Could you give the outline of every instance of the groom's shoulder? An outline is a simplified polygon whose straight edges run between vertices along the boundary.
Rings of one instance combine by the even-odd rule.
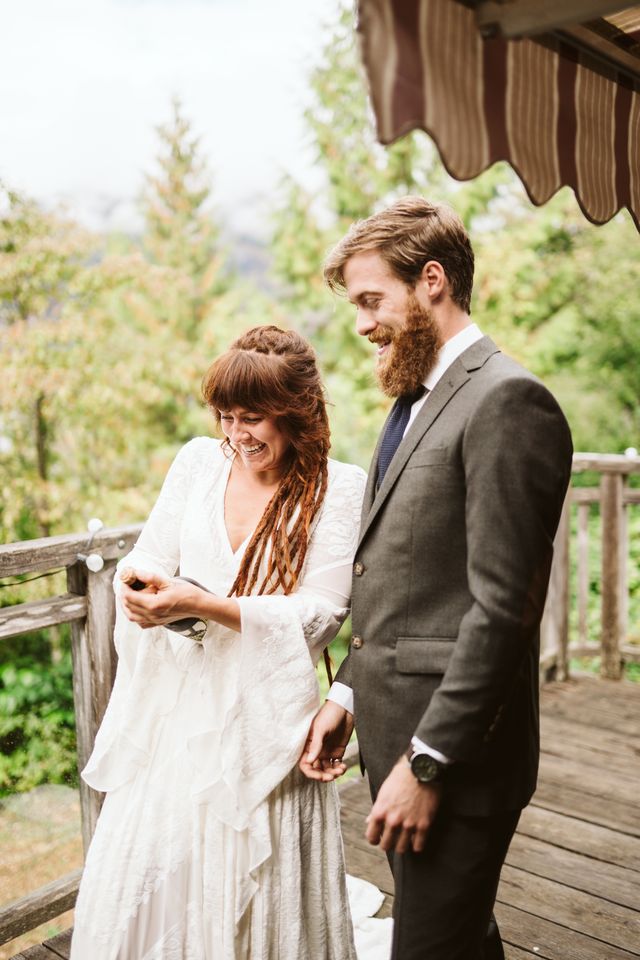
[[[549,389],[538,376],[515,359],[496,348],[488,357],[485,363],[474,370],[474,378],[481,393],[488,393],[494,390],[509,392],[511,390],[518,392],[523,389],[532,391],[535,393],[539,391],[550,393]]]
[[[569,431],[565,415],[556,397],[540,378],[516,360],[498,350],[474,374],[474,383],[471,420],[480,422],[492,417],[497,421],[530,419],[533,413],[545,412],[557,424],[561,424],[563,429]]]

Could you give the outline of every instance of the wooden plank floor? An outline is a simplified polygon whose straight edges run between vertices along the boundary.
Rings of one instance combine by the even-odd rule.
[[[539,786],[531,805],[523,814],[504,868],[495,909],[505,944],[507,960],[629,960],[640,957],[640,738],[640,684],[606,682],[589,677],[563,684],[548,684],[541,693],[542,754]],[[370,806],[367,784],[358,777],[341,786],[343,828],[348,872],[373,882],[388,895],[378,916],[391,914],[393,884],[385,856],[364,841],[364,818]],[[68,960],[70,939],[69,931],[21,953],[13,960]]]
[[[41,945],[34,946],[16,955],[12,960],[62,960],[68,960],[70,951],[71,937],[71,929],[51,939],[46,941]]]
[[[503,870],[495,912],[503,936],[507,960],[630,960],[640,955],[640,684],[607,682],[592,678],[581,678],[566,684],[548,684],[541,693],[542,754],[538,789],[531,805],[524,811]],[[379,849],[370,847],[363,838],[364,818],[371,805],[366,783],[358,778],[341,787],[343,827],[349,872],[371,881],[388,894],[379,916],[391,915],[393,883],[386,859]]]

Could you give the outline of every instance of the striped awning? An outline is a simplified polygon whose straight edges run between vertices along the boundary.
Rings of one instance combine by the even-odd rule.
[[[583,23],[566,24],[535,36],[507,39],[500,24],[481,25],[481,8],[501,6],[465,0],[359,0],[359,29],[380,142],[388,144],[415,128],[422,128],[435,140],[448,173],[463,181],[474,177],[498,160],[508,161],[520,177],[533,203],[543,204],[563,185],[572,186],[584,215],[595,224],[606,223],[621,207],[627,207],[640,230],[640,6]]]

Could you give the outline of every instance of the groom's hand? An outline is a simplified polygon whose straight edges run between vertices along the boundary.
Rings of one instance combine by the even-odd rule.
[[[311,725],[303,754],[299,762],[300,770],[310,779],[328,782],[336,779],[344,774],[347,768],[342,759],[353,730],[353,715],[336,703],[328,700],[316,715]]]
[[[373,845],[380,845],[383,850],[387,851],[395,849],[397,853],[404,853],[411,848],[416,854],[424,849],[427,833],[435,818],[441,800],[441,786],[437,784],[420,784],[405,759],[401,758],[382,785],[367,820],[366,839]]]

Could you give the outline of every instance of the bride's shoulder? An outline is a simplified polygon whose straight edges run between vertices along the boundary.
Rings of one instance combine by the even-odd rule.
[[[182,447],[178,453],[178,458],[188,463],[192,470],[196,469],[201,465],[209,469],[216,463],[224,463],[225,456],[221,440],[205,436],[199,436],[190,440]]]
[[[337,491],[344,492],[351,491],[353,495],[362,499],[367,479],[367,474],[362,468],[354,464],[350,464],[329,458],[328,463],[328,492]]]

